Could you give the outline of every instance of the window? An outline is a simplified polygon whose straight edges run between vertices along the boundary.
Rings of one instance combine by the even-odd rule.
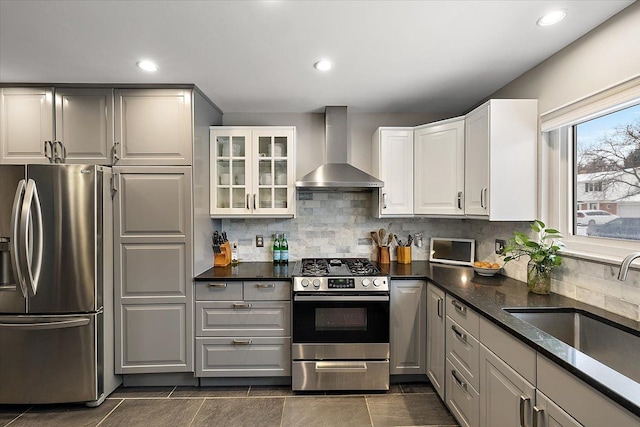
[[[594,211],[586,213],[587,218],[579,217],[577,210],[572,234],[598,238],[605,238],[629,240],[640,240],[640,228],[637,220],[640,216],[640,103],[571,126],[574,144],[573,151],[574,155],[573,176],[575,184],[574,197],[578,206],[586,202]]]
[[[640,76],[541,115],[541,141],[539,155],[540,218],[563,233],[566,253],[583,258],[605,262],[618,262],[630,252],[639,250],[640,237]]]

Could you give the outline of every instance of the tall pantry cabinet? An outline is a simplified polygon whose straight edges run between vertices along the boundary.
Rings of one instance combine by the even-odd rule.
[[[115,178],[115,246],[114,250],[116,301],[116,372],[124,374],[138,374],[194,372],[193,344],[194,340],[193,317],[194,299],[192,277],[210,267],[212,256],[208,241],[211,228],[208,209],[209,203],[209,126],[221,123],[221,112],[194,88],[124,89],[115,91],[116,155]],[[135,384],[136,375],[124,377],[124,383]]]

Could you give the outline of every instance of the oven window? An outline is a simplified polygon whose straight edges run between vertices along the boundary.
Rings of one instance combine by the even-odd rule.
[[[330,307],[325,307],[321,308],[316,308],[315,323],[315,327],[316,331],[367,331],[367,309],[364,307],[346,307],[342,308]]]

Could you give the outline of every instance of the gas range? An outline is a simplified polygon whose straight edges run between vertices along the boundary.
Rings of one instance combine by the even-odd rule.
[[[355,291],[361,292],[389,291],[388,277],[382,274],[376,263],[364,258],[306,258],[297,262],[292,273],[294,287],[293,292],[319,291],[324,292]]]

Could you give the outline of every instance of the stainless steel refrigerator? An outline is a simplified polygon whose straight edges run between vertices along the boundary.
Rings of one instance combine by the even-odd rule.
[[[113,254],[111,184],[111,168],[92,165],[0,165],[0,404],[26,404],[84,402],[90,406],[98,405],[119,385],[119,377],[114,374],[113,325]]]

